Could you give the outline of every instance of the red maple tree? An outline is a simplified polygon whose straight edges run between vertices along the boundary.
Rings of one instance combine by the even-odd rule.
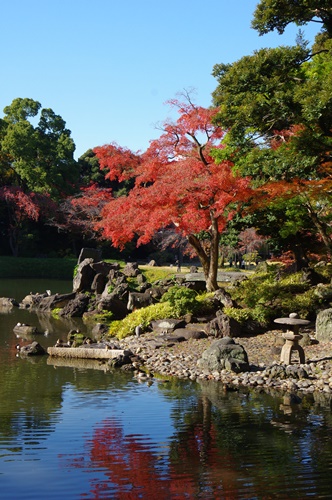
[[[137,237],[137,245],[148,243],[157,231],[172,225],[176,227],[177,231],[186,237],[199,258],[205,275],[207,290],[212,291],[217,289],[218,246],[220,233],[224,228],[227,222],[235,213],[239,203],[247,199],[250,194],[249,179],[237,177],[232,170],[232,165],[229,161],[216,164],[211,155],[212,148],[219,147],[225,131],[212,123],[218,109],[208,109],[195,105],[187,94],[185,103],[175,100],[168,102],[178,110],[180,116],[176,122],[166,121],[163,126],[163,133],[158,139],[151,141],[148,149],[144,154],[135,153],[113,144],[95,148],[94,151],[99,160],[101,168],[107,170],[106,177],[112,180],[135,180],[134,186],[127,195],[115,198],[105,205],[101,213],[102,219],[97,228],[102,230],[104,237],[111,239],[114,245],[122,249],[127,242]]]
[[[9,244],[13,254],[13,256],[18,256],[20,240],[21,234],[25,223],[30,220],[37,221],[39,220],[41,214],[47,214],[54,210],[55,210],[55,205],[52,201],[49,196],[38,193],[28,192],[24,192],[23,189],[17,186],[2,186],[0,189],[0,209],[4,210],[5,217],[7,218],[7,231]]]

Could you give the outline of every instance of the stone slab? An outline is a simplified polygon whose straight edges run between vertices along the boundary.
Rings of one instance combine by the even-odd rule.
[[[105,349],[91,348],[69,347],[49,347],[46,352],[51,356],[55,356],[65,358],[93,359],[112,359],[117,358],[120,356],[128,356],[132,353],[128,350],[116,349]]]

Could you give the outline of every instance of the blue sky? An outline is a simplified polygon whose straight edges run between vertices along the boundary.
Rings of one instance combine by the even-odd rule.
[[[51,108],[65,120],[75,142],[77,158],[90,148],[114,141],[135,151],[147,149],[149,141],[161,135],[156,125],[172,115],[166,101],[185,89],[196,88],[196,103],[203,106],[211,105],[211,93],[216,87],[216,81],[211,75],[214,64],[233,62],[259,48],[293,44],[298,31],[296,27],[288,28],[284,35],[271,34],[260,37],[250,26],[257,0],[40,0],[0,0],[1,12],[0,44],[1,50],[0,111],[18,97],[28,97],[40,102],[44,108]],[[305,35],[311,40],[318,26],[304,28]]]

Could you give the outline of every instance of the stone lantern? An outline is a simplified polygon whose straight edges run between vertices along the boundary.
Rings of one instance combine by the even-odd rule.
[[[288,317],[282,318],[278,318],[274,320],[275,323],[287,326],[287,331],[282,334],[283,338],[285,339],[285,343],[283,347],[281,352],[280,361],[288,365],[292,364],[291,363],[292,352],[298,352],[299,356],[300,363],[303,364],[305,363],[305,356],[303,348],[298,343],[303,337],[299,332],[300,327],[308,325],[310,321],[298,318],[297,313],[291,313]]]

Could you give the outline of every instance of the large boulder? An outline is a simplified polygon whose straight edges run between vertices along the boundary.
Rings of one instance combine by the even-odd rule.
[[[150,305],[154,302],[149,290],[149,289],[142,293],[140,292],[129,292],[128,299],[127,307],[128,311],[133,311],[133,310],[146,307]]]
[[[202,357],[198,360],[197,364],[199,368],[208,373],[219,372],[224,369],[236,372],[248,371],[249,365],[247,354],[244,348],[239,344],[235,343],[233,339],[226,337],[216,341],[207,349],[203,352]]]
[[[185,340],[194,339],[198,339],[207,338],[207,335],[204,330],[203,330],[199,328],[188,327],[186,328],[178,328],[175,330],[175,334],[179,336],[184,338]]]
[[[87,311],[89,304],[89,296],[88,296],[84,294],[78,294],[73,300],[69,301],[67,305],[59,312],[59,316],[78,317],[82,317],[85,311],[86,312]]]
[[[186,322],[182,319],[166,318],[165,319],[152,321],[151,324],[152,329],[157,333],[167,333],[172,332],[177,329],[179,328],[183,328],[186,326]]]
[[[73,291],[76,292],[90,291],[96,273],[91,266],[93,259],[85,258],[78,266],[77,271],[75,276],[73,280]]]
[[[316,319],[316,331],[315,335],[317,340],[321,342],[327,342],[332,341],[332,307],[327,309],[323,310],[318,313]]]
[[[92,269],[97,273],[103,274],[104,276],[108,277],[110,272],[117,271],[119,271],[120,267],[119,263],[110,263],[103,261],[99,261],[101,262],[92,262],[91,265]]]
[[[95,276],[91,285],[91,290],[95,292],[97,295],[101,295],[104,292],[106,284],[107,284],[108,280],[107,281],[107,276],[101,273],[97,273]]]
[[[44,312],[48,312],[51,311],[56,308],[61,308],[65,307],[68,303],[70,301],[74,299],[75,297],[75,293],[70,293],[68,294],[56,294],[48,296],[48,295],[44,296],[40,301],[37,306],[37,309]]]
[[[139,275],[140,274],[140,270],[138,268],[138,264],[135,262],[130,262],[126,264],[122,271],[125,276],[130,277],[135,277]]]
[[[0,297],[0,308],[10,308],[14,306],[18,306],[19,305],[17,301],[14,298]]]
[[[30,292],[28,295],[23,298],[19,305],[20,308],[27,309],[31,309],[39,307],[40,303],[45,297],[49,297],[47,293],[43,294],[35,293]]]
[[[17,336],[22,337],[38,334],[38,331],[36,327],[34,326],[18,323],[17,323],[13,329],[13,331]]]
[[[112,312],[112,319],[116,320],[120,320],[124,318],[128,313],[127,307],[125,302],[118,297],[116,293],[107,294],[103,294],[96,304],[96,309],[98,313],[105,311]]]
[[[92,261],[97,262],[101,260],[102,254],[101,250],[100,249],[88,248],[82,248],[78,259],[78,265],[86,259],[92,259]]]
[[[240,337],[242,330],[241,324],[239,322],[223,313],[220,309],[216,312],[216,316],[208,325],[208,333],[216,337]]]

